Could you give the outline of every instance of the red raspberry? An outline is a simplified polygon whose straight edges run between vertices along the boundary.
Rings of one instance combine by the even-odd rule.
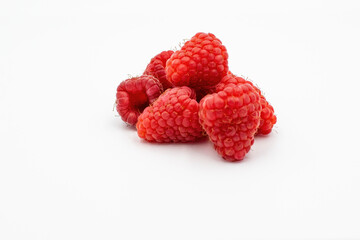
[[[141,75],[143,76],[128,79],[120,83],[117,89],[116,100],[116,108],[123,121],[131,125],[135,125],[140,114],[147,106],[153,102],[159,97],[163,90],[161,84],[157,79],[152,76],[148,75]]]
[[[259,125],[260,121],[260,114],[261,108],[259,95],[250,84],[245,84],[238,86],[230,84],[224,90],[204,97],[199,104],[200,105],[199,116],[201,124],[208,135],[218,153],[227,161],[237,161],[242,160],[250,149],[254,141],[254,136]]]
[[[244,84],[249,84],[257,91],[260,96],[260,102],[262,107],[261,114],[260,124],[256,134],[260,134],[265,135],[269,134],[272,130],[274,124],[275,125],[277,121],[276,115],[275,117],[274,113],[274,109],[273,108],[268,102],[262,94],[260,89],[259,89],[255,86],[254,86],[252,82],[244,79],[244,78],[236,76],[231,73],[227,74],[216,87],[216,92],[221,91],[225,88],[230,84],[233,84],[238,86]]]
[[[165,91],[151,106],[147,107],[139,117],[137,125],[136,125],[139,137],[151,142],[192,142],[202,137],[203,135],[202,129],[199,122],[198,111],[199,106],[195,99],[195,91],[187,87],[176,87]]]
[[[171,56],[174,52],[171,50],[167,51],[164,51],[152,58],[150,62],[147,66],[145,72],[144,70],[144,74],[151,75],[158,79],[162,85],[164,89],[165,90],[173,87],[173,84],[171,83],[167,80],[165,70],[166,62]]]
[[[195,88],[201,88],[203,87],[208,88],[217,84],[228,72],[228,54],[225,47],[220,40],[210,33],[197,33],[191,40],[186,42],[182,48],[174,53],[166,63],[166,75],[168,80],[176,86],[187,86]]]

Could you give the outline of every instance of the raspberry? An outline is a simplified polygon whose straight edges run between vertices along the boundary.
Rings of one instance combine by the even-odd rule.
[[[138,122],[136,126],[139,137],[151,142],[191,142],[203,137],[203,132],[199,122],[198,112],[199,106],[195,99],[195,91],[187,87],[176,87],[165,91],[151,106],[147,107],[139,117]]]
[[[260,102],[262,107],[260,123],[259,127],[256,134],[260,134],[265,135],[269,134],[272,130],[274,124],[275,125],[277,121],[276,115],[275,117],[274,113],[274,109],[273,108],[268,102],[257,87],[253,85],[253,83],[249,81],[235,75],[229,72],[229,74],[224,77],[221,81],[216,87],[216,92],[220,91],[227,87],[229,84],[233,84],[238,86],[244,84],[248,84],[252,86],[258,93],[260,96]]]
[[[260,134],[265,135],[269,134],[272,130],[273,126],[275,125],[277,121],[277,117],[274,114],[274,110],[272,106],[268,103],[264,96],[261,96],[260,98],[260,102],[262,106],[261,117],[260,121],[260,125],[256,134]]]
[[[218,153],[226,160],[232,162],[242,160],[250,149],[254,141],[254,136],[259,125],[260,121],[260,114],[261,108],[260,101],[260,97],[256,90],[249,84],[244,84],[237,86],[230,84],[224,90],[204,97],[200,102],[199,118],[202,125],[209,137]]]
[[[147,66],[145,72],[144,70],[144,74],[153,76],[159,80],[165,90],[173,87],[173,84],[171,83],[167,80],[165,70],[166,62],[171,56],[174,52],[171,50],[167,51],[164,51],[152,58],[150,62]]]
[[[157,79],[152,76],[148,75],[141,75],[143,76],[128,79],[120,83],[117,89],[116,100],[116,108],[123,121],[131,125],[135,125],[140,114],[147,106],[153,102],[159,97],[163,90],[161,84]]]
[[[201,88],[203,87],[208,88],[216,85],[228,72],[228,54],[225,47],[220,40],[210,33],[206,34],[207,33],[198,33],[188,41],[184,45],[180,50],[175,52],[166,63],[166,75],[168,80],[176,86],[187,86],[195,88]]]

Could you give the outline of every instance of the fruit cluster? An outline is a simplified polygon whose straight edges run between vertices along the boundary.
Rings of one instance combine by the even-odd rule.
[[[228,66],[228,53],[221,41],[212,34],[199,32],[194,36],[177,51],[164,51],[152,58],[142,76],[128,79],[120,83],[117,89],[116,100],[116,108],[123,121],[136,127],[138,136],[150,142],[193,142],[207,136],[214,145],[217,152],[227,161],[241,161],[249,151],[254,141],[254,136],[259,134],[266,135],[270,133],[277,120],[273,108],[268,102],[257,87],[251,82],[230,72]]]

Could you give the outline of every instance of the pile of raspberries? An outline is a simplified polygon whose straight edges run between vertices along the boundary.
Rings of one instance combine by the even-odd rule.
[[[166,143],[175,142],[193,142],[208,137],[213,144],[217,152],[226,160],[231,162],[242,160],[249,151],[254,141],[254,136],[269,134],[277,120],[273,108],[264,97],[259,89],[251,82],[230,72],[228,66],[228,53],[221,41],[212,34],[199,32],[183,45],[179,51],[164,51],[152,58],[142,76],[127,79],[120,83],[117,89],[116,100],[116,108],[123,121],[136,127],[138,136],[150,142]]]

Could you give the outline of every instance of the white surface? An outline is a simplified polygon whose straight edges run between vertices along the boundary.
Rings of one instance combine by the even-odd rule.
[[[77,239],[291,239],[360,239],[360,194],[359,119],[360,8],[358,1],[252,1],[236,3],[232,1],[63,1],[3,1],[0,6],[0,239]],[[259,85],[275,108],[278,119],[275,132],[267,137],[258,137],[250,153],[243,162],[233,164],[222,161],[209,143],[163,145],[149,144],[141,141],[134,130],[125,126],[112,110],[117,85],[130,74],[141,74],[151,57],[162,51],[174,47],[185,38],[189,38],[199,31],[212,32],[223,41],[229,52],[229,64],[232,72],[250,77]]]

